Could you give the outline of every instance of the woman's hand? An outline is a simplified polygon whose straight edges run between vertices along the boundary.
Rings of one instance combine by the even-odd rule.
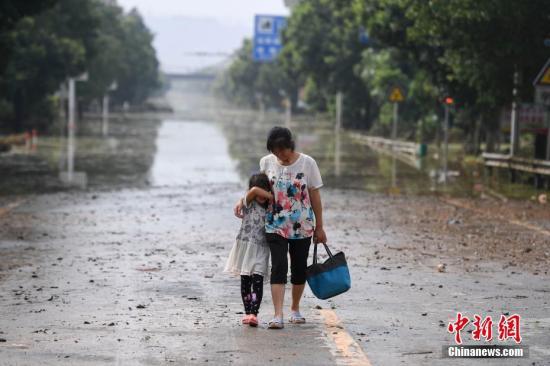
[[[244,216],[242,210],[244,205],[242,201],[242,199],[239,199],[236,204],[234,208],[234,214],[237,218],[241,218],[241,220]]]
[[[322,226],[317,226],[315,229],[313,237],[313,240],[314,244],[318,244],[321,243],[326,244],[327,242],[327,237],[325,232]]]
[[[325,232],[323,228],[322,204],[319,189],[309,189],[309,194],[311,202],[312,207],[315,215],[316,226],[314,231],[313,240],[314,244],[325,243],[326,245],[327,239]]]

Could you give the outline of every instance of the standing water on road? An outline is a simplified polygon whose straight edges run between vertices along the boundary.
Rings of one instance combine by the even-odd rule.
[[[6,154],[0,154],[0,195],[35,193],[74,189],[102,190],[137,187],[172,185],[202,182],[245,182],[250,174],[258,169],[258,159],[267,153],[264,139],[270,127],[283,124],[283,115],[268,113],[265,117],[256,112],[218,108],[202,86],[201,92],[192,92],[198,87],[197,81],[172,81],[172,88],[166,96],[176,112],[170,116],[139,114],[127,116],[115,115],[112,119],[109,137],[101,136],[101,123],[99,119],[89,118],[78,123],[75,158],[75,171],[87,184],[66,184],[61,176],[67,168],[67,140],[58,136],[41,136],[37,148],[32,150],[20,148]],[[477,197],[484,196],[530,198],[536,195],[536,191],[525,185],[507,183],[505,179],[487,177],[482,167],[476,163],[464,164],[460,156],[449,162],[449,168],[457,175],[442,183],[438,172],[443,164],[437,159],[442,155],[437,151],[429,151],[428,157],[421,159],[395,157],[382,150],[374,150],[358,141],[348,132],[335,133],[333,122],[300,115],[291,126],[296,135],[298,148],[317,159],[328,187],[407,195],[446,194],[462,197]]]
[[[197,121],[191,122],[176,120],[164,120],[159,129],[156,143],[157,149],[151,170],[151,182],[153,186],[176,186],[184,184],[205,184],[239,182],[239,178],[235,171],[234,163],[227,153],[228,148],[226,140],[214,124]]]

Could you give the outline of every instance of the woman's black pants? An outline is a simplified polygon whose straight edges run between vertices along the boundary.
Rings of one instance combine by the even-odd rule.
[[[302,239],[287,239],[277,234],[267,233],[266,237],[270,248],[272,265],[270,283],[273,284],[286,284],[287,280],[288,264],[287,253],[290,253],[291,269],[291,283],[297,285],[305,284],[306,280],[306,271],[308,254],[311,241],[311,237]]]

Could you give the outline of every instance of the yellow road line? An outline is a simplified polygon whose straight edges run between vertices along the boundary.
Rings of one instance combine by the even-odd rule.
[[[492,217],[501,220],[506,221],[512,224],[526,228],[537,232],[543,235],[550,236],[550,230],[545,229],[538,226],[523,221],[512,219],[508,219],[499,215],[492,215]],[[440,198],[441,201],[450,205],[461,208],[473,211],[479,214],[488,215],[488,213],[482,210],[465,203],[458,201],[454,199],[446,198]]]
[[[372,366],[367,356],[361,347],[342,326],[340,320],[334,311],[329,309],[322,309],[318,311],[323,319],[327,336],[334,347],[331,351],[335,357],[338,365],[365,366]]]
[[[8,213],[22,204],[27,200],[25,199],[19,199],[3,207],[0,207],[0,217],[2,217],[8,214]]]

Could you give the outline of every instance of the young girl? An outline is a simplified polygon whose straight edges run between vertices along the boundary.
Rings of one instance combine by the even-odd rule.
[[[266,212],[269,202],[273,200],[269,178],[264,174],[253,174],[249,181],[249,189],[244,198],[243,216],[241,227],[229,256],[224,271],[241,276],[241,294],[245,312],[242,322],[254,327],[258,325],[257,316],[263,296],[263,278],[267,274],[270,251],[265,236],[265,220]]]

